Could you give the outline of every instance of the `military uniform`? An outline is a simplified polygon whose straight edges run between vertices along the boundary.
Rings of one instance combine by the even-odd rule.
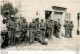
[[[72,20],[69,24],[69,37],[73,38],[72,37],[72,31],[74,26]]]
[[[36,30],[40,29],[39,28],[39,22],[37,21],[35,22],[36,26]]]
[[[36,26],[35,22],[30,22],[29,27],[29,31],[30,29],[29,33],[30,37],[29,35],[30,43],[30,44],[34,43],[35,34],[36,30]]]
[[[15,44],[15,27],[17,26],[15,21],[11,19],[10,20],[9,19],[7,23],[8,33],[8,41],[9,39],[8,44],[11,45]],[[13,18],[12,16],[11,18]]]
[[[36,28],[36,32],[35,33],[37,37],[37,32],[40,28],[39,18],[36,18],[35,24]]]
[[[41,34],[41,31],[39,30],[38,29],[36,38],[38,42],[42,43],[43,42],[43,38]]]
[[[51,39],[51,30],[50,32],[51,28],[51,24],[49,18],[48,21],[46,23],[46,28],[47,30],[46,31],[48,35],[48,39]]]
[[[52,36],[53,30],[53,22],[52,21],[54,20],[50,20],[50,36]]]
[[[57,22],[57,37],[60,38],[59,34],[60,34],[61,25],[60,22]]]
[[[25,22],[21,23],[21,35],[19,39],[20,39],[21,42],[21,39],[24,39],[25,43],[27,42],[27,34],[28,26],[28,22]],[[27,19],[22,19],[25,20]]]
[[[44,42],[45,36],[46,25],[45,22],[42,22],[41,20],[40,25],[40,27],[41,35]]]
[[[43,45],[47,45],[47,43],[44,39],[43,41],[43,37],[41,33],[42,33],[39,29],[37,32],[37,36],[36,37],[37,41]]]
[[[56,30],[57,26],[57,22],[55,21],[54,20],[53,30],[54,28],[53,33],[53,35],[56,36],[56,32],[57,28]]]
[[[65,22],[64,26],[65,28],[65,38],[67,38],[69,33],[69,26],[68,22]]]

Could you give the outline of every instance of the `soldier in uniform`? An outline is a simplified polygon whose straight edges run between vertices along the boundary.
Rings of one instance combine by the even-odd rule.
[[[66,21],[64,25],[65,29],[65,38],[69,37],[68,36],[69,30],[69,23],[68,22],[70,21]]]
[[[69,24],[70,25],[69,28],[69,37],[73,38],[72,37],[72,31],[74,27],[73,22],[71,20]]]
[[[53,30],[54,28],[53,33],[53,35],[56,36],[56,23],[57,25],[56,21],[54,21]]]
[[[50,20],[50,35],[52,38],[53,28],[53,20]]]
[[[24,40],[26,44],[27,40],[27,34],[28,26],[28,22],[26,22],[26,19],[23,19],[23,21],[21,25],[21,35],[19,39],[20,41],[23,40]]]
[[[50,32],[51,34],[50,29],[51,28],[50,24],[51,26],[50,19],[47,19],[46,23],[46,27],[47,31],[46,31],[48,35],[48,39],[51,39]]]
[[[31,23],[30,21],[29,28],[29,36],[30,34],[29,38],[29,42],[30,44],[34,43],[34,41],[36,29],[35,19],[33,19]]]
[[[36,27],[36,31],[35,35],[37,36],[37,32],[40,28],[39,25],[40,27],[39,18],[36,18],[35,23]]]
[[[8,41],[9,39],[8,44],[10,45],[14,45],[15,43],[15,29],[17,25],[16,24],[15,20],[14,19],[14,15],[11,15],[11,19],[10,20],[9,19],[7,23],[8,33]]]
[[[45,33],[41,33],[45,31],[42,31],[38,30],[37,32],[37,36],[36,37],[37,41],[43,45],[47,45],[48,43],[45,41],[43,36],[41,36]],[[41,30],[43,30],[42,28]]]
[[[45,38],[48,38],[48,31],[47,26],[48,20],[47,18],[45,22],[46,26],[45,34]]]
[[[40,27],[40,28],[42,39],[44,42],[45,36],[46,25],[43,18],[42,20],[41,18]]]
[[[58,22],[54,21],[54,30],[53,34],[56,38],[57,36],[58,28],[57,23]]]
[[[57,37],[60,38],[60,32],[61,26],[60,19],[58,19],[57,26]]]

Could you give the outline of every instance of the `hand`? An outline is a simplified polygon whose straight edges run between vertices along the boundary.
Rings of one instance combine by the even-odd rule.
[[[21,30],[24,31],[24,29]]]

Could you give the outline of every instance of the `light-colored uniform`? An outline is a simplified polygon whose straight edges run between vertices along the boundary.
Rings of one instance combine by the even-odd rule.
[[[45,22],[40,22],[40,29],[43,41],[44,41],[45,38],[45,34],[46,26]]]
[[[11,20],[8,20],[7,24],[8,32],[8,39],[9,37],[8,41],[9,39],[9,44],[11,45],[15,44],[15,27],[17,26],[15,21]]]
[[[29,27],[29,33],[30,37],[29,35],[30,44],[34,43],[35,33],[36,31],[36,27],[35,22],[30,22]]]

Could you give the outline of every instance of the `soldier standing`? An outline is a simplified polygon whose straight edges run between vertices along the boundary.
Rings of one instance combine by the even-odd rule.
[[[15,43],[15,29],[17,25],[16,24],[14,17],[14,15],[11,15],[11,19],[9,20],[8,20],[7,24],[8,32],[8,37],[9,39],[8,44],[10,45],[14,45]]]
[[[39,25],[40,27],[39,18],[36,18],[35,24],[36,26],[36,33],[35,33],[37,37],[37,32],[40,28]]]
[[[46,26],[45,35],[46,38],[48,38],[48,31],[47,27],[48,19],[47,18],[45,22]]]
[[[46,25],[43,18],[42,20],[41,18],[40,27],[42,38],[43,42],[45,38],[45,35]]]
[[[35,34],[36,28],[35,19],[33,19],[31,23],[30,21],[29,28],[29,34],[30,36],[29,35],[30,44],[34,43]]]
[[[71,20],[69,24],[70,25],[69,28],[69,37],[73,38],[72,37],[72,31],[74,27],[73,22]]]
[[[53,20],[50,20],[50,35],[52,38],[53,28]]]
[[[60,38],[60,32],[61,26],[60,19],[58,19],[57,26],[57,37]]]
[[[22,37],[22,41],[24,37],[25,39],[24,40],[26,44],[27,40],[27,34],[28,26],[28,22],[26,22],[26,19],[23,19],[23,22],[21,24],[21,35],[19,39],[20,39],[20,42]]]
[[[48,37],[48,39],[51,39],[50,33],[51,35],[50,28],[51,28],[50,24],[51,26],[50,19],[47,19],[46,26]]]
[[[56,32],[57,28],[56,30],[57,26],[57,22],[55,21],[54,20],[54,25],[53,30],[54,28],[53,33],[53,35],[56,36]]]
[[[67,20],[64,25],[65,29],[65,38],[69,37],[68,36],[69,30],[69,25]]]

